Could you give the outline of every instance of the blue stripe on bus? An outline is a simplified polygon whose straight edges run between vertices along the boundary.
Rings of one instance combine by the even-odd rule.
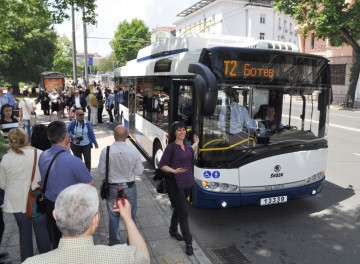
[[[193,191],[192,204],[197,208],[204,208],[208,209],[213,208],[222,208],[221,204],[225,201],[227,204],[226,208],[254,205],[260,205],[260,199],[264,198],[280,196],[286,195],[288,200],[291,200],[304,197],[312,196],[312,191],[316,189],[317,193],[321,192],[323,183],[325,179],[320,180],[320,181],[307,185],[299,187],[282,190],[264,192],[227,194],[223,193],[209,192],[203,189],[195,182]]]
[[[182,48],[184,49],[170,50],[161,52],[153,54],[137,59],[137,62],[140,62],[153,59],[159,58],[171,55],[178,54],[183,52],[187,52],[189,50],[186,48]]]

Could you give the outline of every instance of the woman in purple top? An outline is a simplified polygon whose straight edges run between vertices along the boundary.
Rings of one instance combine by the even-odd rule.
[[[192,161],[194,154],[198,147],[199,137],[194,134],[194,144],[191,146],[187,146],[184,142],[186,135],[186,123],[177,121],[172,124],[170,128],[170,138],[175,139],[174,143],[168,145],[165,150],[161,159],[158,165],[160,169],[167,173],[171,173],[175,177],[170,177],[168,180],[169,197],[173,207],[173,212],[169,231],[171,236],[179,240],[184,240],[186,244],[186,255],[193,255],[192,238],[189,228],[188,219],[187,200],[194,182]],[[178,224],[180,224],[180,228],[182,235],[178,234]]]

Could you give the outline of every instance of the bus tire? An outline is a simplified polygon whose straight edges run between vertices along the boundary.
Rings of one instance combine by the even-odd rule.
[[[158,162],[160,162],[160,160],[163,154],[163,150],[161,145],[160,142],[156,142],[154,145],[153,152],[153,164],[155,169],[159,168],[157,166]]]

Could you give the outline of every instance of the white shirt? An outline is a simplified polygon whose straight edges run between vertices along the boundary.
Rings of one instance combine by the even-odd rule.
[[[110,146],[109,161],[109,183],[118,183],[131,182],[135,180],[135,176],[142,175],[144,168],[139,152],[133,147],[129,146],[124,142],[115,142]],[[100,176],[105,176],[106,168],[106,147],[101,152],[98,168]]]
[[[77,108],[81,108],[80,97],[81,96],[75,96],[75,107]]]
[[[29,191],[34,161],[34,148],[29,146],[22,148],[25,155],[17,154],[10,149],[3,157],[0,166],[0,188],[5,189],[4,208],[4,212],[9,213],[14,213],[21,212],[26,213],[26,207],[28,195],[28,191]],[[32,190],[36,189],[41,179],[38,165],[37,163],[33,181],[31,185]],[[37,152],[37,161],[39,161],[39,157],[42,151],[38,149]]]
[[[21,107],[22,111],[22,119],[25,120],[30,120],[30,113],[36,109],[36,106],[33,100],[29,98],[25,98],[19,102],[19,110]]]

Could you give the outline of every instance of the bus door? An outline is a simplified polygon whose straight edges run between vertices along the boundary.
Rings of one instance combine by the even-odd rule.
[[[188,80],[180,81],[176,80],[172,82],[172,87],[170,95],[171,101],[170,99],[169,115],[171,122],[178,121],[183,121],[187,125],[188,129],[192,128],[195,115],[194,106],[195,104],[193,94],[194,93],[193,86],[193,82]],[[188,136],[191,134],[189,132]]]
[[[129,134],[134,135],[136,131],[135,126],[136,107],[136,101],[135,99],[136,95],[137,79],[135,78],[131,78],[130,80],[129,93],[128,91],[129,113],[129,125],[128,130],[129,128]]]

